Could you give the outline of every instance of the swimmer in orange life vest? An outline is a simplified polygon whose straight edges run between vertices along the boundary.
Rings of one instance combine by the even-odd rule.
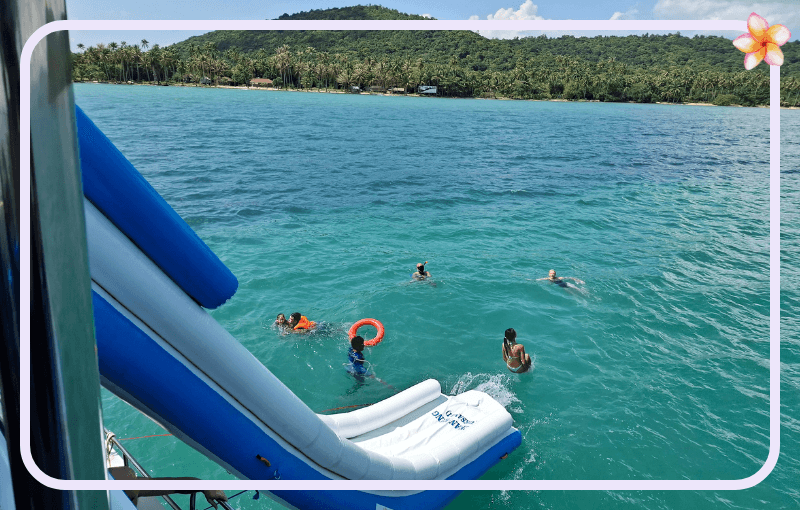
[[[288,323],[291,328],[295,331],[309,330],[315,327],[316,323],[307,319],[307,317],[303,316],[300,313],[296,312],[291,314]]]

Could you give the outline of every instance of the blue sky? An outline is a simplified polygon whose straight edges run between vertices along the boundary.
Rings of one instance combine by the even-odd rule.
[[[68,18],[92,20],[105,19],[123,20],[174,19],[178,20],[201,19],[212,20],[257,19],[274,19],[285,13],[291,14],[302,11],[365,4],[380,5],[410,14],[428,15],[441,20],[492,19],[631,19],[654,20],[683,19],[691,20],[714,19],[745,20],[753,10],[766,18],[770,24],[784,23],[792,32],[792,41],[797,40],[800,35],[800,0],[519,0],[491,0],[487,1],[465,0],[398,1],[394,0],[310,0],[286,1],[241,0],[231,2],[226,0],[66,0]],[[73,50],[79,42],[89,47],[101,43],[126,41],[128,45],[137,44],[144,38],[151,44],[165,46],[202,33],[181,31],[111,32],[104,31],[88,32],[83,31],[69,34]],[[504,33],[483,33],[488,37],[510,37],[529,34]],[[717,33],[732,39],[739,33]],[[596,35],[587,33],[575,33],[575,35]]]

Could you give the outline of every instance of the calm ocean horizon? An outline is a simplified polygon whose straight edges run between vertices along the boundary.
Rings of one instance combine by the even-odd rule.
[[[238,278],[240,288],[227,304],[209,313],[317,413],[371,404],[426,379],[435,377],[448,395],[474,389],[485,391],[506,407],[523,437],[521,446],[483,477],[504,480],[620,479],[625,480],[743,479],[757,472],[767,459],[769,444],[769,110],[757,108],[427,98],[198,88],[75,84],[75,101]],[[448,509],[677,508],[800,508],[800,322],[797,312],[800,301],[800,110],[781,110],[781,455],[773,472],[761,484],[743,491],[468,491],[455,498]],[[176,438],[103,389],[103,422],[153,475],[229,479],[233,476]],[[348,327],[365,316],[379,319],[387,329],[383,342],[364,351],[377,377],[360,386],[345,370]],[[501,357],[502,332],[512,326],[535,363],[529,374],[509,373]],[[272,324],[276,314],[298,311],[325,326],[312,335],[281,335]],[[234,509],[281,508],[251,491],[232,498]],[[586,282],[565,288],[540,280],[551,269]],[[413,282],[409,274],[425,260],[432,282]]]

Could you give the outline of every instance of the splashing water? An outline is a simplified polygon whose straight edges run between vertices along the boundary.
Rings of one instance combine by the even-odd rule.
[[[515,394],[510,388],[511,382],[509,375],[503,374],[474,374],[467,372],[459,377],[449,390],[443,390],[450,395],[457,395],[470,390],[477,390],[486,393],[502,405],[508,409],[510,405],[521,403]]]

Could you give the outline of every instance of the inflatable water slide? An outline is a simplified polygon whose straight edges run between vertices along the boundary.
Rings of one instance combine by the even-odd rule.
[[[508,412],[487,394],[474,390],[453,396],[444,395],[437,380],[426,380],[372,406],[337,415],[317,415],[205,311],[222,305],[235,293],[238,283],[234,275],[136,170],[80,108],[76,110],[99,366],[103,385],[191,446],[242,479],[345,480],[417,480],[476,479],[521,443],[521,436]],[[430,509],[443,507],[458,494],[454,491],[272,491],[273,497],[290,507],[350,509]]]

